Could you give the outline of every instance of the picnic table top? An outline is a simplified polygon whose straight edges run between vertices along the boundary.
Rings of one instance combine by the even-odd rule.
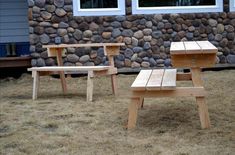
[[[213,54],[217,53],[218,49],[212,44],[208,41],[185,41],[183,42],[173,42],[171,43],[170,52],[172,55],[187,54]]]

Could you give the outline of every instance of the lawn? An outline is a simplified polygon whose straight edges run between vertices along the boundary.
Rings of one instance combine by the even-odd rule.
[[[90,103],[86,103],[86,77],[72,78],[67,78],[68,88],[68,94],[63,96],[59,79],[47,76],[41,78],[40,90],[38,100],[34,101],[31,99],[32,95],[32,82],[31,75],[27,74],[23,74],[19,79],[7,78],[0,80],[0,154],[15,154],[19,155],[30,154],[48,154],[52,155],[69,154],[96,155],[157,155],[219,155],[223,154],[230,155],[234,154],[235,150],[235,70],[214,71],[203,72],[203,80],[208,94],[206,99],[208,105],[211,122],[211,129],[203,130],[200,127],[200,123],[195,99],[190,97],[184,98],[174,98],[146,99],[144,107],[138,114],[137,127],[133,130],[128,131],[124,128],[126,124],[128,114],[129,94],[129,89],[131,84],[137,75],[118,75],[118,85],[119,95],[115,97],[111,92],[111,84],[108,77],[95,78],[94,83],[94,102]],[[188,83],[178,83],[182,85],[188,85]]]

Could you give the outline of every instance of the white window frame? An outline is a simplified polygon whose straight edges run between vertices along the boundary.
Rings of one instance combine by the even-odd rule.
[[[184,6],[162,7],[139,7],[139,0],[133,0],[132,3],[132,14],[157,14],[174,13],[191,13],[208,12],[222,12],[223,10],[223,0],[216,0],[216,5],[214,6]]]
[[[230,7],[230,11],[234,12],[235,10],[235,0],[230,0],[229,3]]]
[[[85,9],[81,9],[80,2],[80,0],[73,0],[73,12],[74,16],[102,16],[119,15],[125,15],[125,0],[117,0],[118,4],[118,8],[97,8]]]

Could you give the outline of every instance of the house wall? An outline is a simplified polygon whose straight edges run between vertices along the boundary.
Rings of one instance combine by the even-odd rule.
[[[46,50],[41,47],[45,44],[54,44],[56,39],[60,38],[62,43],[70,44],[71,43],[104,42],[123,42],[127,45],[121,48],[121,54],[115,58],[115,65],[120,68],[125,67],[158,67],[171,66],[169,51],[171,41],[196,40],[208,40],[218,48],[217,63],[234,63],[235,51],[235,13],[228,12],[227,0],[225,0],[224,8],[225,12],[219,13],[201,13],[179,14],[138,15],[131,15],[131,1],[127,0],[126,15],[122,16],[83,17],[73,16],[73,11],[72,0],[28,0],[29,8],[29,27],[30,34],[29,38],[31,46],[30,47],[32,59],[32,66],[44,66],[55,65],[55,59],[48,57]],[[103,56],[103,49],[80,48],[76,49],[72,48],[67,48],[67,55],[64,59],[64,65],[100,65],[107,64],[107,60]]]
[[[5,1],[1,0],[0,3],[0,43],[4,43],[23,42],[27,42],[29,41],[28,32],[28,26],[27,11],[28,7],[27,6],[27,2],[24,0],[9,0]]]

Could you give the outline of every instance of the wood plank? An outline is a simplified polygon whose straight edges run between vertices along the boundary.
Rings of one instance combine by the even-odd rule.
[[[4,57],[0,58],[0,68],[17,67],[31,67],[31,57]]]
[[[95,70],[94,71],[94,78],[96,76],[109,75],[117,74],[117,68],[111,67],[110,66],[108,70],[97,70],[99,71]]]
[[[59,72],[60,76],[62,89],[64,94],[68,93],[67,92],[67,87],[65,77],[64,71],[61,71]],[[62,49],[58,49],[58,52],[56,57],[57,59],[58,66],[63,66],[62,53]]]
[[[141,70],[140,72],[131,86],[131,89],[134,90],[144,90],[147,88],[145,88],[147,84],[149,79],[152,72],[152,70]]]
[[[104,54],[110,56],[119,55],[120,51],[120,46],[104,46]]]
[[[164,75],[163,76],[161,89],[164,90],[172,90],[176,89],[176,74],[177,70],[175,69],[165,69]]]
[[[28,69],[28,71],[35,71],[33,70],[38,71],[88,71],[92,70],[91,71],[95,70],[99,71],[97,70],[108,70],[109,68],[109,66],[49,66],[45,67],[33,67]]]
[[[175,67],[213,67],[216,62],[216,54],[214,53],[210,53],[212,54],[196,54],[180,55],[171,55],[172,65]]]
[[[185,54],[185,47],[183,42],[172,42],[170,48],[170,54]]]
[[[33,81],[33,88],[32,99],[35,100],[37,99],[38,92],[39,86],[39,75],[37,71],[33,71],[32,73]]]
[[[177,73],[176,78],[177,81],[187,81],[192,80],[192,74],[190,73]]]
[[[146,98],[163,97],[195,97],[204,97],[206,95],[206,91],[205,91],[204,87],[176,87],[176,89],[175,90],[171,90],[153,91],[148,90],[136,91],[132,91],[131,97],[142,97]]]
[[[93,98],[93,77],[92,79],[93,75],[93,71],[88,71],[87,82],[87,102],[92,102]]]
[[[153,70],[148,82],[146,88],[148,90],[160,90],[161,88],[162,81],[164,73],[164,69],[157,69]]]
[[[185,47],[186,53],[187,54],[198,54],[202,53],[201,47],[194,41],[186,41],[184,42],[183,42]]]
[[[126,44],[124,43],[87,43],[85,44],[64,44],[54,45],[56,44],[50,45],[44,45],[41,47],[46,48],[60,48],[75,47],[92,47],[107,46],[123,46]]]
[[[117,79],[116,74],[112,74],[114,75],[111,75],[111,79],[112,91],[114,95],[117,95]]]
[[[218,50],[213,44],[208,41],[197,41],[197,44],[201,47],[203,55],[205,52],[205,54],[208,53],[217,53],[218,51]]]
[[[61,52],[61,56],[64,57],[66,56],[65,52],[66,53],[64,48],[47,48],[48,57],[56,57],[58,52]]]
[[[196,97],[196,101],[198,106],[199,115],[202,129],[206,128],[210,128],[210,120],[209,116],[208,109],[205,99],[205,97],[203,96],[201,97]],[[201,78],[201,69],[199,68],[191,68],[192,76],[193,85],[196,87],[198,87],[203,86],[203,82]]]
[[[203,129],[208,128],[210,128],[210,120],[209,116],[208,107],[205,100],[205,97],[196,97],[196,101],[198,106],[198,110],[201,124],[201,128]]]
[[[128,113],[128,120],[127,129],[130,129],[135,128],[137,120],[138,106],[140,103],[140,98],[131,98],[131,103],[129,104],[128,111],[129,115]]]

